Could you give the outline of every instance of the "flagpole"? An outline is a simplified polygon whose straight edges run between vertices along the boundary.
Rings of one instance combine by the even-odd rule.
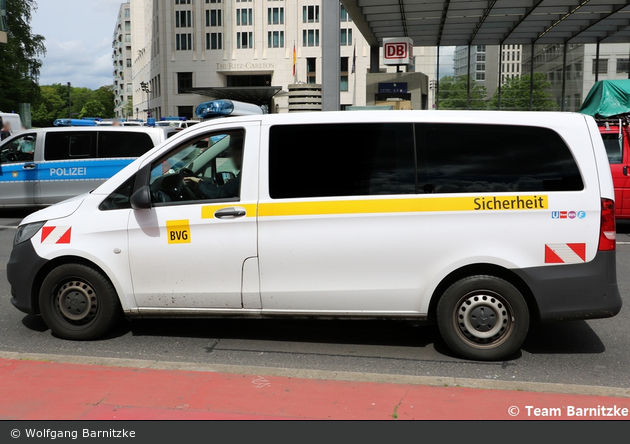
[[[353,105],[356,105],[356,39],[355,37],[354,42],[353,58],[352,65],[352,70],[354,75],[353,82]]]

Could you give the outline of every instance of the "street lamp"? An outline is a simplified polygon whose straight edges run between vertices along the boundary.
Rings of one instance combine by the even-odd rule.
[[[147,114],[147,119],[151,117],[151,115],[149,105],[149,93],[151,93],[150,89],[149,91],[149,86],[147,82],[142,81],[140,84],[142,91],[146,93],[147,95],[147,110],[146,108]]]

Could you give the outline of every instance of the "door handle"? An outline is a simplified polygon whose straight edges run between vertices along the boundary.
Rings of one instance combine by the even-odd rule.
[[[623,175],[628,176],[628,166],[624,166],[623,169]]]
[[[226,208],[222,208],[218,210],[214,213],[214,217],[218,219],[233,219],[245,216],[246,212],[245,208],[241,207],[228,207]]]
[[[34,163],[27,163],[23,165],[23,169],[28,170],[36,168]]]

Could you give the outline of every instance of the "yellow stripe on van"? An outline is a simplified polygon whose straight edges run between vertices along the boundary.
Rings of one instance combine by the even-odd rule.
[[[260,217],[271,216],[324,215],[337,214],[362,214],[416,212],[469,211],[520,210],[539,210],[548,208],[548,199],[546,195],[528,196],[486,196],[430,198],[386,199],[306,202],[285,202],[261,203],[258,210]]]
[[[233,203],[225,203],[210,205],[202,206],[201,211],[201,219],[214,219],[214,213],[219,210],[225,208],[236,207],[240,207],[246,210],[246,217],[256,217],[257,204],[241,204],[238,202]]]

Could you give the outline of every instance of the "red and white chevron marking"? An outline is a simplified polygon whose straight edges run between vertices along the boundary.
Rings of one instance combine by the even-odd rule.
[[[562,244],[545,244],[545,263],[565,263],[569,264],[574,263],[583,263],[586,259],[586,243],[564,243]]]
[[[71,227],[65,226],[46,226],[42,228],[41,243],[65,244],[69,244],[71,240]]]

